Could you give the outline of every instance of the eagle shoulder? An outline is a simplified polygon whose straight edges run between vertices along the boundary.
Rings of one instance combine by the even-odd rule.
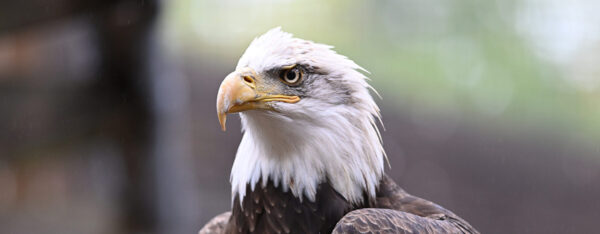
[[[370,208],[358,209],[348,213],[336,224],[333,233],[480,233],[467,222],[452,212],[430,201],[408,194],[386,175],[382,179],[377,195],[375,204]]]
[[[206,224],[200,230],[198,234],[219,234],[223,233],[229,221],[231,214],[231,212],[225,212],[221,214],[216,216],[212,219]]]
[[[334,234],[349,233],[463,233],[453,225],[451,223],[433,219],[395,210],[376,208],[365,208],[352,211],[342,218],[336,225],[332,233]]]

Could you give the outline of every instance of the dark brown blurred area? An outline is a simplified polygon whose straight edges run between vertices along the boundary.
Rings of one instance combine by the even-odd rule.
[[[194,233],[213,216],[230,208],[229,170],[241,135],[239,121],[230,121],[227,133],[221,132],[217,123],[214,103],[219,82],[234,66],[235,61],[223,65],[201,56],[185,55],[174,57],[165,52],[162,39],[157,34],[163,2],[151,0],[78,1],[70,0],[25,0],[0,3],[0,149],[0,233]],[[456,212],[484,233],[594,233],[600,213],[600,148],[584,148],[551,130],[489,124],[493,117],[484,120],[421,107],[398,99],[381,105],[385,127],[382,138],[391,163],[388,173],[409,192],[436,202]]]
[[[3,130],[0,139],[3,172],[12,179],[12,188],[2,188],[8,190],[7,210],[2,210],[2,226],[8,233],[71,232],[153,232],[157,227],[156,202],[152,192],[155,188],[152,169],[151,144],[154,119],[151,109],[148,72],[148,56],[151,46],[151,34],[158,11],[158,3],[153,1],[13,1],[2,5],[0,12],[0,52],[2,56],[0,72],[2,95],[0,124]],[[114,212],[112,220],[97,220],[95,208],[105,212]],[[72,227],[62,225],[59,219],[72,220]]]

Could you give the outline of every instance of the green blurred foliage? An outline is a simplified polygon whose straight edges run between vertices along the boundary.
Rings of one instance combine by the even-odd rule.
[[[519,128],[523,131],[548,130],[562,135],[578,144],[595,146],[600,137],[600,90],[598,86],[590,88],[574,84],[570,76],[578,73],[572,71],[577,58],[573,55],[566,60],[557,61],[537,51],[536,40],[527,33],[527,6],[543,9],[557,1],[499,1],[461,0],[343,1],[262,1],[256,0],[230,1],[177,0],[167,6],[162,27],[169,48],[176,53],[182,53],[194,63],[198,59],[234,69],[237,59],[253,38],[278,25],[298,37],[336,46],[338,53],[346,55],[371,72],[372,84],[382,94],[384,106],[397,106],[402,111],[404,107],[433,108],[444,112],[461,113],[460,118],[499,128]],[[541,19],[553,24],[553,19]],[[598,75],[598,67],[591,75]]]

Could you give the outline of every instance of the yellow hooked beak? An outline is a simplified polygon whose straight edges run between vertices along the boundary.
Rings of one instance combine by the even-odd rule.
[[[265,103],[273,101],[277,101],[289,103],[295,103],[301,100],[298,96],[274,95],[260,90],[273,90],[268,87],[259,87],[268,85],[261,81],[260,78],[253,69],[247,67],[230,73],[222,82],[218,92],[217,101],[217,111],[219,122],[223,131],[226,131],[226,115],[229,113],[233,113],[256,109],[272,109]]]

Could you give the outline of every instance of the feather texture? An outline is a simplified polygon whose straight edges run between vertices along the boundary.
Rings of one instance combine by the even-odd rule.
[[[329,46],[291,37],[292,35],[275,28],[254,40],[240,59],[236,68],[249,67],[261,74],[278,67],[287,66],[291,64],[305,64],[316,69],[321,75],[313,79],[306,89],[308,93],[300,102],[292,104],[286,103],[273,103],[275,111],[252,110],[240,113],[244,132],[243,138],[238,149],[231,173],[232,197],[244,198],[246,185],[250,184],[252,189],[266,184],[256,185],[259,180],[265,181],[272,180],[285,191],[290,190],[297,197],[314,201],[317,185],[326,181],[330,181],[335,190],[350,202],[357,204],[362,202],[365,191],[368,196],[374,197],[377,184],[383,174],[385,155],[375,120],[379,117],[379,109],[369,93],[369,86],[364,75],[360,72],[361,68],[351,60],[333,51]],[[349,101],[340,102],[343,98]]]
[[[210,221],[200,233],[338,233],[478,233],[471,225],[453,213],[434,203],[408,194],[384,174],[385,155],[376,122],[380,118],[379,109],[369,92],[370,88],[362,68],[348,58],[337,53],[329,46],[296,38],[276,27],[253,41],[238,62],[237,70],[250,68],[260,77],[273,78],[265,81],[282,87],[272,73],[280,68],[298,65],[309,71],[300,87],[279,88],[301,98],[297,103],[273,102],[268,110],[250,110],[240,113],[244,134],[236,155],[231,174],[232,194],[232,212],[223,214]]]
[[[408,194],[397,185],[389,177],[384,176],[380,182],[375,201],[365,201],[363,206],[355,206],[345,201],[326,184],[322,184],[318,190],[316,202],[301,202],[291,194],[274,188],[272,183],[268,183],[267,187],[249,193],[242,203],[234,203],[233,212],[220,215],[213,219],[200,231],[203,234],[240,233],[340,233],[480,233],[468,223],[450,211],[432,202]],[[224,217],[228,217],[228,221],[224,223]]]

